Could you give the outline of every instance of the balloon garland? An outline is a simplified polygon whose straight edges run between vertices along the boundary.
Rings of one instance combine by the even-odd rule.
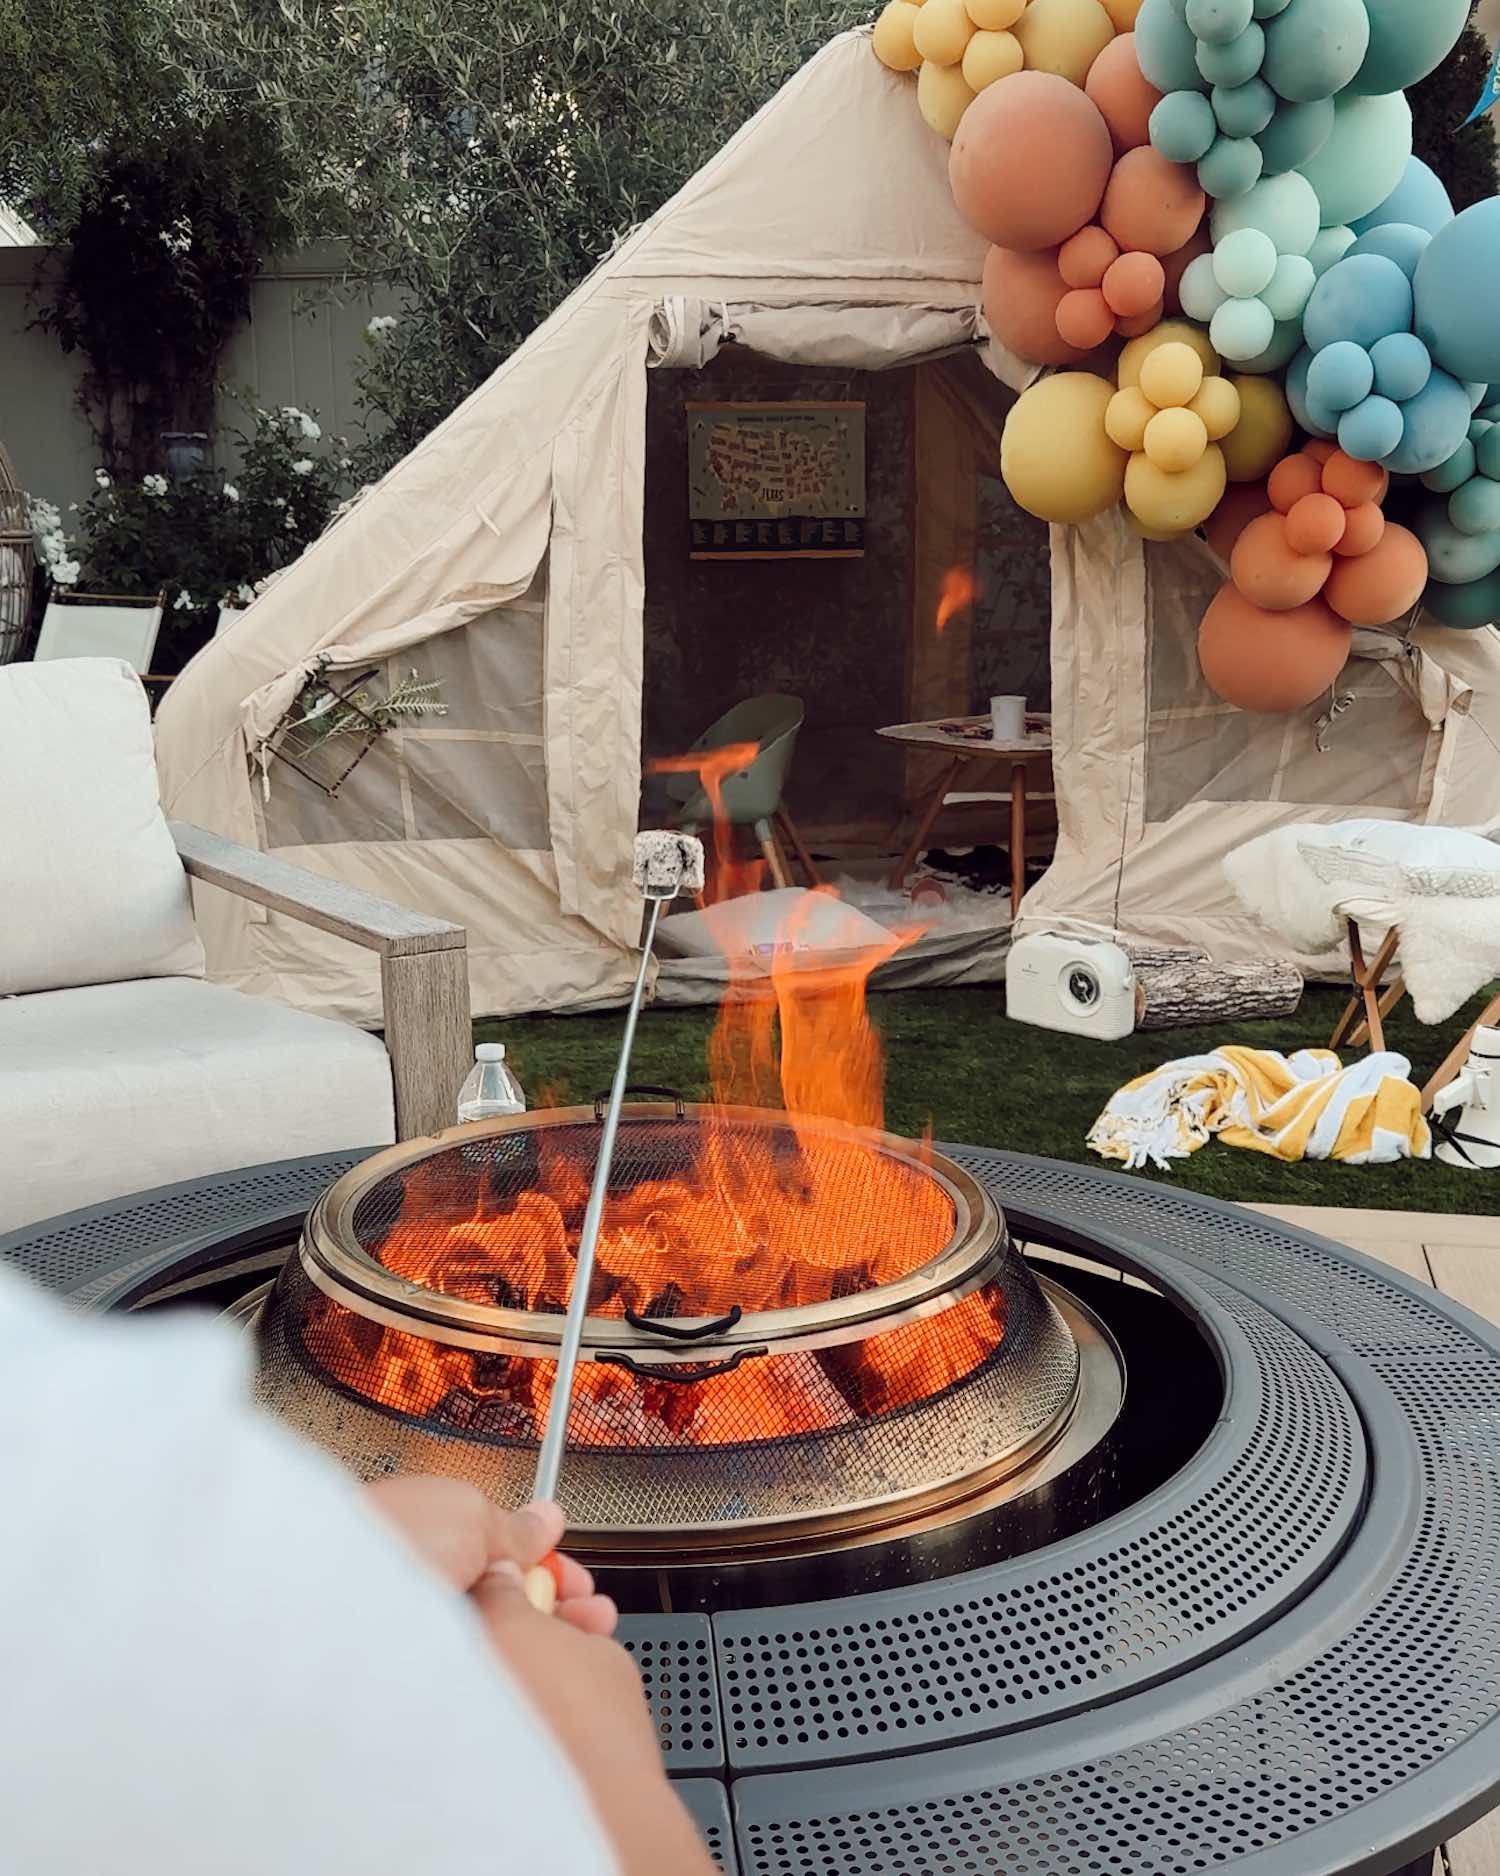
[[[1472,628],[1500,616],[1500,195],[1455,216],[1441,181],[1414,155],[1407,91],[1448,57],[1469,18],[1469,0],[936,0],[890,0],[874,29],[874,52],[891,71],[914,75],[921,115],[950,144],[949,175],[959,212],[990,244],[981,293],[991,335],[1024,362],[1051,369],[1018,398],[1003,433],[1001,474],[1019,505],[1056,525],[1077,525],[1120,505],[1143,538],[1163,542],[1200,530],[1231,575],[1200,624],[1199,663],[1216,694],[1246,711],[1290,711],[1314,701],[1338,675],[1356,626],[1391,625],[1422,602],[1445,624]]]

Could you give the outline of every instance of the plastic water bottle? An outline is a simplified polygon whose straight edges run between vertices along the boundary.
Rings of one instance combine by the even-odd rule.
[[[484,1043],[475,1048],[475,1063],[458,1094],[457,1117],[460,1124],[520,1114],[526,1112],[526,1101],[521,1087],[506,1063],[504,1044]]]

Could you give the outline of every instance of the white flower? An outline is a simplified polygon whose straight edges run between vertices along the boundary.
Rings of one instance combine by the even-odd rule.
[[[189,610],[194,609],[195,603],[189,592],[184,589],[179,592],[174,602],[174,610]]]
[[[158,238],[171,254],[181,255],[190,252],[192,245],[192,223],[186,216],[180,216],[175,219],[170,228],[159,232]]]
[[[392,315],[376,315],[369,320],[366,327],[367,335],[372,338],[378,338],[395,328],[399,322],[397,317]]]
[[[303,437],[310,441],[317,441],[321,439],[323,433],[319,424],[304,413],[301,418],[301,429]]]
[[[295,461],[290,465],[292,473],[300,477],[304,477],[312,473],[315,465],[311,459],[305,457]]]
[[[288,531],[295,531],[297,524],[295,516],[289,508],[284,516],[284,528]]]
[[[106,490],[112,487],[112,479],[103,468],[97,468],[95,472],[95,483],[102,490]]]
[[[148,474],[142,478],[142,487],[143,491],[157,498],[165,497],[168,491],[168,482],[164,476],[157,474]]]
[[[239,490],[232,484],[226,482],[223,486],[222,493],[225,500],[231,503],[238,503],[241,499]]]
[[[237,587],[234,597],[243,605],[248,605],[253,602],[257,595],[255,587],[247,583],[242,583]]]
[[[282,497],[273,498],[273,505],[283,509],[288,506],[286,498]]]
[[[52,561],[50,570],[52,579],[58,586],[74,586],[80,577],[81,563],[77,560],[63,560]]]

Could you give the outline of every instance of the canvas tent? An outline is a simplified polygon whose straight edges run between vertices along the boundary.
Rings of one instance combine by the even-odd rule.
[[[956,216],[946,181],[946,147],[921,122],[910,87],[877,64],[863,30],[836,38],[650,222],[633,234],[471,398],[192,662],[165,699],[157,723],[163,796],[170,813],[466,925],[476,1012],[574,1008],[622,1000],[631,978],[640,904],[629,883],[641,765],[643,508],[647,371],[702,367],[726,341],[790,363],[884,369],[977,346],[998,378],[1018,390],[1033,373],[985,336],[977,304],[984,245]],[[1334,818],[1355,808],[1474,823],[1494,811],[1491,763],[1500,734],[1500,642],[1491,634],[1423,633],[1429,657],[1371,669],[1364,724],[1324,758],[1309,755],[1311,724],[1231,717],[1198,696],[1191,640],[1205,572],[1192,549],[1148,550],[1114,517],[1053,538],[1053,669],[1060,854],[1034,901],[1038,916],[1074,912],[1111,922],[1122,853],[1128,856],[1119,912],[1153,935],[1255,949],[1254,930],[1231,911],[1208,858],[1293,812]],[[441,679],[449,713],[383,735],[333,799],[282,762],[256,757],[314,671],[358,673],[377,666]],[[208,891],[198,913],[214,977],[321,1012],[375,1021],[380,1006],[369,960],[330,937]],[[1360,774],[1374,732],[1380,774]]]

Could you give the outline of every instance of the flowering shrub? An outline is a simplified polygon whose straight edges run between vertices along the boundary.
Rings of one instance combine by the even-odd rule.
[[[84,583],[93,590],[124,595],[166,594],[168,608],[155,661],[158,670],[172,671],[212,634],[221,605],[246,606],[273,575],[293,560],[333,519],[348,462],[339,439],[330,453],[314,415],[288,406],[275,412],[256,409],[253,431],[243,438],[242,461],[230,480],[208,468],[177,483],[155,473],[125,483],[98,469],[94,493],[77,512],[78,543],[70,542],[55,508],[47,511],[45,531],[38,530],[38,555],[57,585]]]

